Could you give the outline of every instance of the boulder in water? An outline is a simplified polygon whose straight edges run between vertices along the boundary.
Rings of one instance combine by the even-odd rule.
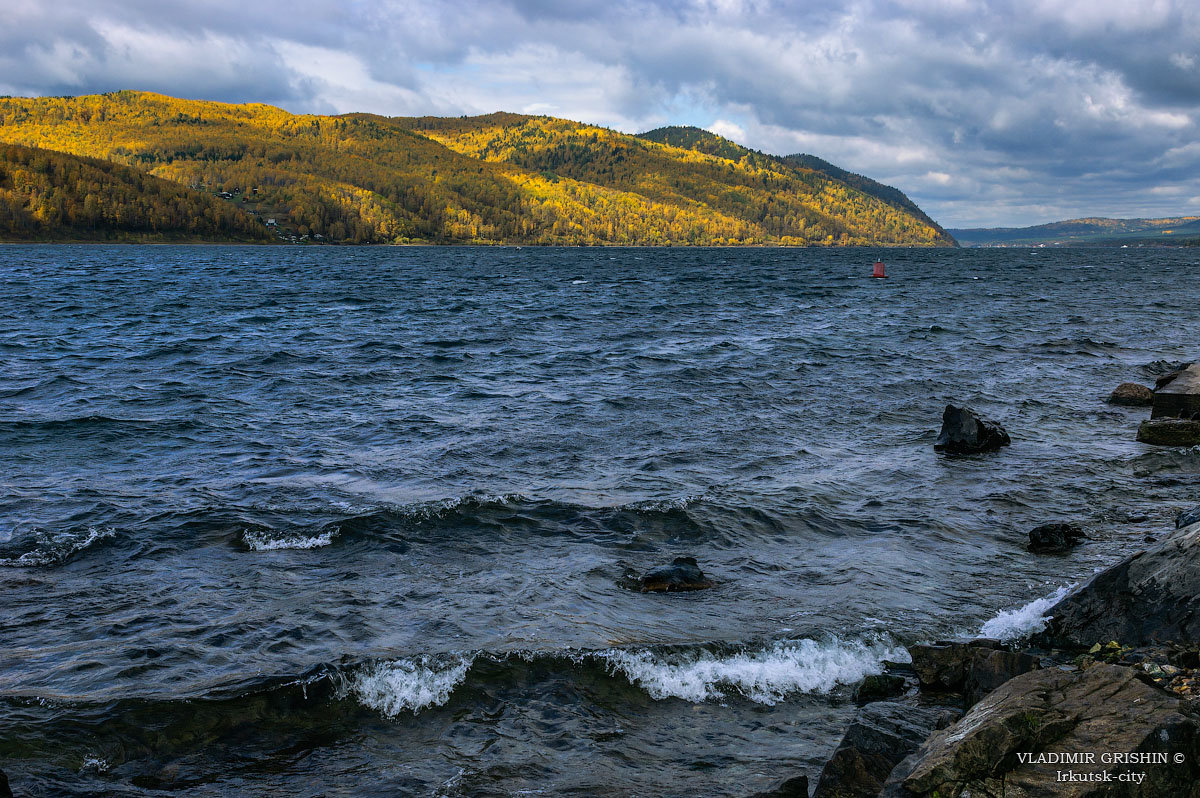
[[[1031,654],[1007,650],[1000,641],[980,639],[965,643],[953,642],[913,645],[908,650],[923,691],[962,693],[967,706],[971,706],[990,692],[1017,675],[1040,668],[1040,660]]]
[[[1125,382],[1117,386],[1107,400],[1110,404],[1128,406],[1152,406],[1154,399],[1154,392],[1146,386],[1131,382]]]
[[[809,798],[809,787],[807,774],[789,778],[785,780],[775,788],[767,791],[756,793],[750,798]]]
[[[1200,445],[1200,421],[1195,420],[1172,418],[1159,418],[1142,422],[1138,429],[1137,440],[1151,445],[1187,447]]]
[[[1011,444],[1010,436],[998,423],[984,419],[968,408],[947,405],[943,414],[942,428],[934,445],[935,450],[953,454],[967,454],[991,451]]]
[[[698,590],[713,587],[713,582],[707,578],[699,567],[696,559],[691,557],[677,557],[671,564],[653,569],[640,578],[640,588],[642,592],[666,592]]]
[[[1037,553],[1059,553],[1064,552],[1077,545],[1087,536],[1079,526],[1069,523],[1052,523],[1038,526],[1029,532],[1029,551]]]

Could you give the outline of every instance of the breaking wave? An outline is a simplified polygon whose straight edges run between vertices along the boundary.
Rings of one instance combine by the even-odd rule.
[[[1044,614],[1073,590],[1079,583],[1059,587],[1053,594],[1035,600],[1018,608],[1002,611],[996,616],[983,624],[980,633],[984,637],[1008,641],[1018,640],[1043,631],[1051,617]]]
[[[80,552],[91,547],[100,542],[115,536],[116,530],[112,528],[90,528],[84,532],[49,533],[42,531],[37,532],[35,547],[15,557],[0,557],[0,566],[13,567],[39,567],[62,564]]]

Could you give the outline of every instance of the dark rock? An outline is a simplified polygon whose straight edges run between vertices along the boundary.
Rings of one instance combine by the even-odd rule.
[[[876,796],[895,765],[917,749],[935,729],[946,727],[961,714],[958,710],[941,707],[926,707],[900,702],[877,702],[869,704],[861,709],[821,774],[813,798],[865,798]]]
[[[854,697],[855,702],[860,705],[870,702],[898,696],[905,691],[905,680],[902,676],[886,673],[881,674],[869,675],[857,686]]]
[[[1161,418],[1144,421],[1140,424],[1137,434],[1137,441],[1153,445],[1164,446],[1192,446],[1200,444],[1200,421],[1194,420],[1174,418]]]
[[[909,651],[922,689],[928,691],[962,693],[968,707],[1013,677],[1040,667],[1040,660],[1033,655],[969,643],[948,643],[910,646]]]
[[[1149,388],[1138,383],[1126,382],[1118,385],[1107,400],[1111,404],[1127,406],[1152,406],[1154,399],[1154,392]]]
[[[13,794],[10,787],[6,774],[2,771],[0,771],[0,798],[13,798]]]
[[[1164,796],[1195,796],[1200,775],[1200,724],[1181,698],[1144,682],[1132,668],[1099,664],[1082,671],[1042,670],[1015,677],[983,700],[954,725],[933,734],[912,757],[902,762],[880,792],[889,798],[928,798],[966,795],[1029,798],[1036,796],[1121,796],[1144,798]],[[1166,754],[1166,763],[1104,763],[1102,753]],[[1101,781],[1058,782],[1058,773],[1065,770],[1102,777],[1106,771],[1114,780],[1110,785]],[[1066,764],[1053,761],[1053,755],[1095,755],[1093,764],[1084,757]],[[1122,773],[1145,773],[1142,783],[1118,781]],[[1041,753],[1050,758],[1036,761]]]
[[[942,428],[934,445],[935,450],[942,451],[952,454],[964,454],[991,451],[1010,444],[1010,437],[1002,427],[995,422],[983,419],[968,408],[963,408],[947,405],[944,412]]]
[[[787,779],[774,789],[754,794],[751,798],[809,798],[809,787],[807,775],[801,775]]]
[[[1052,523],[1039,526],[1029,532],[1029,551],[1037,553],[1045,553],[1064,552],[1079,544],[1086,536],[1082,529],[1077,525],[1069,523]]]
[[[1163,418],[1194,418],[1200,411],[1200,364],[1192,364],[1174,375],[1169,381],[1163,382],[1161,378],[1156,386],[1153,399],[1152,419]]]
[[[1177,528],[1181,528],[1195,523],[1200,522],[1200,504],[1188,510],[1180,512],[1177,516],[1175,522]]]
[[[1051,618],[1046,629],[1035,639],[1052,647],[1087,648],[1098,642],[1116,641],[1131,646],[1200,640],[1200,524],[1176,530],[1162,541],[1097,574],[1079,590],[1066,597],[1045,612]]]
[[[1167,366],[1170,370],[1156,377],[1155,382],[1155,391],[1161,390],[1181,375],[1186,369],[1192,365],[1191,363],[1177,363],[1174,368]]]
[[[695,559],[691,557],[677,557],[672,564],[655,568],[643,576],[640,581],[640,590],[644,592],[690,591],[712,587],[713,583],[703,573]]]

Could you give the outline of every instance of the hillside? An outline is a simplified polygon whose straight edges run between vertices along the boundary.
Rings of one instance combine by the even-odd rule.
[[[379,242],[590,244],[815,244],[952,245],[952,241],[927,220],[834,177],[746,151],[729,141],[725,156],[657,142],[565,120],[510,114],[465,118],[389,118],[366,114],[335,116],[295,115],[274,107],[181,100],[147,93],[125,91],[77,98],[0,98],[0,140],[118,162],[208,193],[226,192],[228,201],[267,222],[274,219],[276,233],[358,243]]]
[[[151,241],[211,240],[250,241],[271,240],[268,231],[261,223],[239,209],[212,196],[116,163],[16,145],[0,145],[0,241],[79,240]]]
[[[784,156],[773,156],[741,146],[729,140],[705,130],[690,126],[669,126],[638,134],[641,138],[685,149],[689,149],[736,161],[748,160],[760,168],[774,168],[788,167],[798,171],[815,173],[831,180],[845,184],[923,222],[939,232],[947,243],[953,243],[952,238],[901,191],[861,175],[847,171],[813,155],[799,154]]]
[[[1200,239],[1200,216],[1148,219],[1080,218],[1021,228],[978,228],[949,231],[964,245],[973,247],[1047,245],[1070,246],[1171,245],[1196,245]]]

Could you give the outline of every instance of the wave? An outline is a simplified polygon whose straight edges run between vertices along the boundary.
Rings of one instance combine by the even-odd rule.
[[[90,528],[83,532],[50,533],[43,531],[37,531],[34,548],[14,557],[0,557],[0,567],[40,567],[63,564],[80,552],[116,535],[116,530],[112,528]]]
[[[312,536],[294,535],[283,535],[274,532],[257,529],[245,529],[242,533],[242,541],[251,551],[266,551],[288,549],[310,549],[328,546],[332,544],[337,534],[337,529],[328,529]]]
[[[657,700],[675,698],[696,702],[725,699],[730,691],[756,703],[774,705],[794,693],[828,693],[838,686],[857,683],[867,676],[883,672],[883,660],[899,660],[906,656],[905,649],[886,643],[802,640],[778,642],[765,650],[743,652],[722,656],[703,651],[677,662],[645,650],[611,650],[598,654],[614,672],[622,674]]]
[[[463,683],[475,659],[473,655],[444,657],[423,656],[413,659],[402,659],[378,663],[363,667],[350,678],[347,689],[363,706],[380,711],[385,717],[394,718],[407,710],[415,714],[428,707],[446,705],[455,688]]]
[[[1073,590],[1078,582],[1058,588],[1053,594],[1040,598],[1020,607],[1002,611],[996,616],[983,624],[980,631],[981,636],[1006,641],[1020,640],[1044,630],[1050,619],[1045,613]]]

